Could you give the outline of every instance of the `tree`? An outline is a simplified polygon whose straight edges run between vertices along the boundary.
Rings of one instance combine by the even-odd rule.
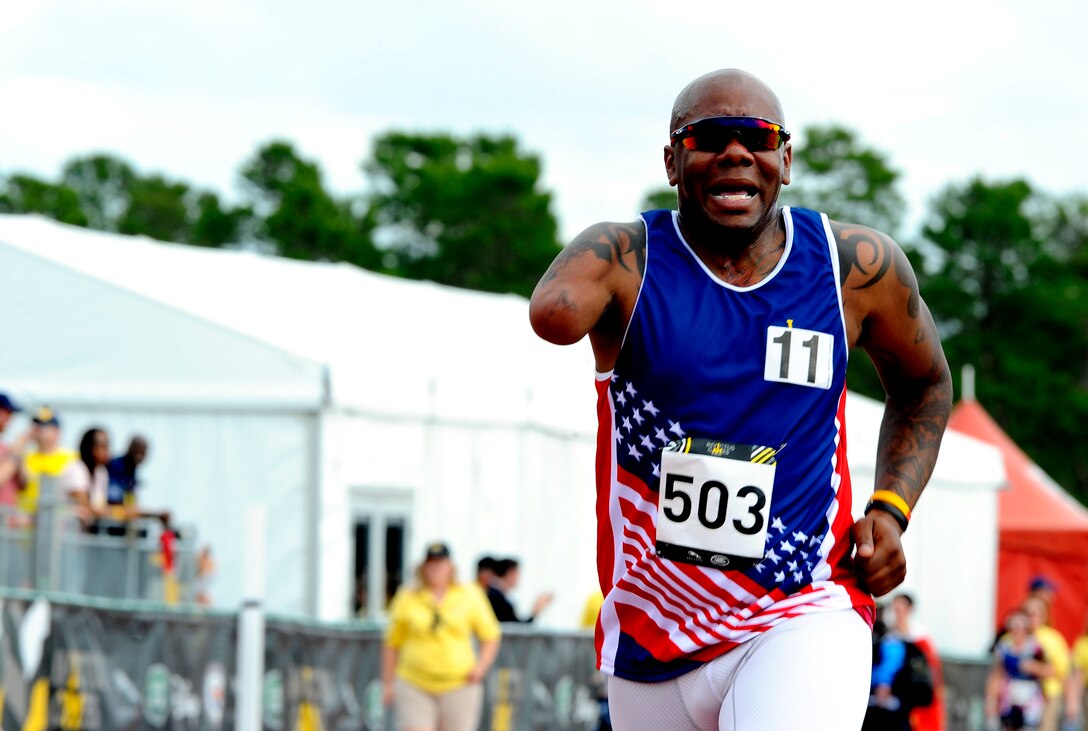
[[[403,276],[493,292],[513,292],[528,295],[559,250],[556,221],[551,212],[551,195],[539,188],[541,166],[538,157],[520,151],[514,137],[479,135],[463,139],[441,134],[413,134],[390,132],[376,139],[372,159],[363,166],[376,192],[371,198],[368,219],[383,252],[383,268]]]
[[[107,231],[118,231],[118,224],[128,208],[130,199],[130,187],[136,174],[132,167],[125,161],[107,154],[98,154],[74,159],[65,165],[62,174],[62,183],[75,191],[90,228]]]
[[[678,202],[676,190],[672,187],[653,190],[646,194],[640,206],[641,211],[661,209],[678,210]]]
[[[66,185],[49,183],[31,176],[16,174],[5,181],[0,189],[0,212],[11,213],[39,213],[62,222],[78,226],[87,226],[88,218],[81,209],[76,192]]]
[[[1069,446],[1080,442],[1082,425],[1088,418],[1088,286],[1088,245],[1084,234],[1088,229],[1088,204],[1082,199],[1056,201],[1034,191],[1023,179],[991,184],[977,178],[962,185],[949,186],[938,197],[923,231],[928,244],[937,251],[918,272],[923,294],[936,319],[955,378],[963,364],[974,364],[979,374],[977,389],[979,399],[1016,442],[1057,480],[1083,497],[1088,496],[1088,454]]]
[[[274,141],[264,146],[243,166],[242,175],[247,184],[246,191],[256,222],[257,236],[273,244],[279,255],[298,259],[348,261],[363,266],[376,267],[378,258],[360,224],[353,216],[350,202],[337,201],[325,188],[320,170],[316,164],[300,157],[291,144],[284,141]]]
[[[900,174],[890,167],[884,154],[863,145],[852,130],[840,126],[806,126],[801,137],[805,143],[793,145],[791,184],[783,189],[781,200],[784,205],[812,208],[827,213],[832,219],[870,226],[895,236],[901,223],[904,199],[895,186]]]

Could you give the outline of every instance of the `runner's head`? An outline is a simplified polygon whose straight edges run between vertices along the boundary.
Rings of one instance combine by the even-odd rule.
[[[674,103],[670,123],[670,139],[664,150],[664,159],[670,185],[677,187],[680,213],[686,235],[749,242],[776,222],[778,196],[782,186],[789,183],[792,151],[781,105],[775,93],[764,83],[747,72],[735,69],[723,69],[697,78],[682,90]]]

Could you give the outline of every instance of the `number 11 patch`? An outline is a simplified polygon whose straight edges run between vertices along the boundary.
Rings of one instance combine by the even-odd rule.
[[[780,382],[829,390],[832,380],[832,359],[834,348],[834,335],[800,328],[776,326],[768,326],[764,377],[766,381]]]

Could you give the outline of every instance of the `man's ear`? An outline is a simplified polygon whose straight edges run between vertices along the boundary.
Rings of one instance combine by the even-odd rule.
[[[664,161],[670,186],[676,186],[678,182],[678,178],[676,170],[674,146],[670,144],[664,147]]]
[[[792,148],[792,144],[790,142],[786,142],[783,154],[783,185],[788,185],[791,180]]]

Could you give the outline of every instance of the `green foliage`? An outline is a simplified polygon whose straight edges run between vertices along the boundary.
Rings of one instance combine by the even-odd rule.
[[[551,212],[551,195],[539,189],[541,166],[537,157],[520,151],[514,137],[478,135],[465,140],[442,134],[411,134],[391,132],[376,139],[372,158],[364,167],[376,192],[370,201],[368,219],[383,250],[383,268],[400,275],[474,289],[528,295],[558,251],[557,224]]]
[[[780,199],[783,205],[812,208],[827,213],[832,219],[870,226],[895,236],[901,223],[904,200],[895,186],[900,174],[891,168],[884,154],[862,144],[853,131],[840,126],[807,126],[800,136],[805,143],[794,145],[791,172],[791,184],[783,189]]]
[[[977,178],[962,185],[948,186],[938,197],[924,231],[927,243],[938,250],[918,272],[924,297],[940,327],[945,350],[955,377],[963,365],[974,364],[978,373],[977,397],[1013,439],[1058,481],[1084,497],[1088,496],[1088,453],[1070,446],[1080,442],[1081,425],[1088,420],[1088,285],[1088,203],[1083,199],[1054,200],[1034,191],[1026,181],[1018,180],[991,184]]]
[[[655,190],[647,193],[639,207],[640,211],[663,209],[674,210],[678,210],[678,202],[676,190],[670,187]]]
[[[10,177],[0,188],[0,212],[11,213],[39,213],[63,222],[78,226],[86,226],[89,220],[80,207],[77,193],[66,185],[49,183],[30,176],[17,174]]]
[[[278,254],[295,259],[345,261],[372,267],[377,263],[377,256],[352,213],[350,204],[336,200],[324,187],[321,172],[316,164],[299,156],[290,143],[281,140],[264,145],[243,167],[242,172],[252,210],[258,213],[257,236],[273,244]]]

